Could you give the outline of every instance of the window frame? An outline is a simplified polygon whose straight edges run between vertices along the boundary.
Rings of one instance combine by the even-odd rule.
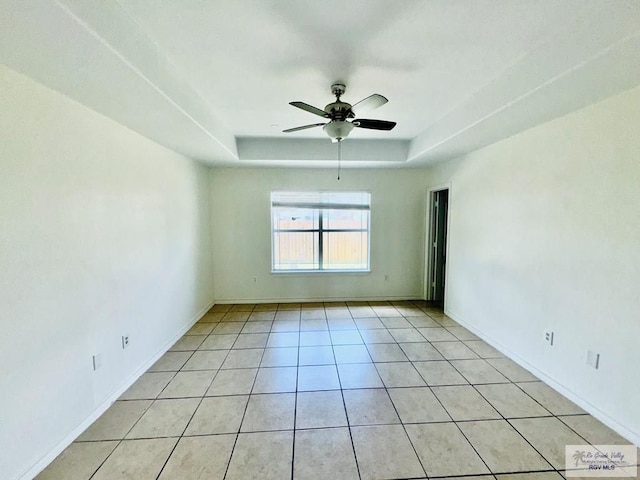
[[[271,273],[291,275],[300,274],[320,274],[324,275],[333,273],[362,274],[367,274],[371,272],[371,254],[370,250],[371,238],[371,191],[300,191],[272,190],[270,196]],[[323,263],[324,257],[324,233],[350,233],[352,232],[366,232],[366,267],[361,269],[325,269]],[[306,269],[275,269],[275,233],[309,233],[318,235],[317,242],[314,238],[314,247],[318,247],[318,268]],[[318,227],[309,229],[276,229],[274,223],[274,207],[286,207],[307,209],[317,212]],[[367,212],[367,229],[350,229],[324,228],[324,217],[323,212],[326,210],[363,210]],[[366,194],[368,200],[367,204],[346,204],[325,202],[322,200],[323,196],[346,194],[355,194]],[[279,193],[290,194],[298,193],[319,195],[320,199],[317,203],[304,202],[292,203],[274,201],[274,195]]]

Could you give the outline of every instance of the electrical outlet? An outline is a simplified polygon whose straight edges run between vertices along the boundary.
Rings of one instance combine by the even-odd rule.
[[[98,353],[92,356],[93,371],[97,370],[102,367],[102,357],[101,353]]]
[[[595,369],[599,369],[599,364],[600,354],[591,350],[587,350],[587,358],[586,362],[587,364]]]
[[[384,275],[384,280],[387,281],[389,280],[389,275],[387,274]]]
[[[253,283],[257,283],[257,276],[254,276],[252,277]]]
[[[545,341],[549,343],[550,347],[554,345],[554,332],[549,330],[545,330],[544,333],[544,337]]]
[[[125,349],[129,346],[129,336],[128,334],[122,336],[122,348]]]

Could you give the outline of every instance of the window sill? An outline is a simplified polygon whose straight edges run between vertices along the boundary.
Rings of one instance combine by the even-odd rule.
[[[371,273],[371,270],[271,270],[271,273],[277,275],[281,275],[293,276],[298,275],[302,276],[315,275],[328,275],[335,274],[342,275],[346,274],[351,275],[367,275]]]

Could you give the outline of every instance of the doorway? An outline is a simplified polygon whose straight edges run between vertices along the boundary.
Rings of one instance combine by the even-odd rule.
[[[428,280],[428,287],[427,298],[444,309],[445,297],[447,247],[448,208],[449,188],[431,191],[430,212],[430,216],[431,220],[429,245],[430,253],[430,266]]]

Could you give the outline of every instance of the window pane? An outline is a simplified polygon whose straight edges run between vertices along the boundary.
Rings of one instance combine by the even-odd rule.
[[[319,213],[317,210],[300,208],[287,208],[279,207],[273,209],[273,228],[276,230],[307,230],[318,229],[319,221]]]
[[[323,215],[324,229],[349,229],[366,230],[368,227],[368,223],[369,211],[365,210],[352,210],[332,209],[330,210],[323,210]]]
[[[368,267],[368,233],[365,231],[361,232],[332,232],[323,234],[323,268],[327,270],[366,270]]]
[[[318,233],[310,232],[274,232],[273,236],[274,242],[274,270],[310,270],[319,268],[318,237]]]

